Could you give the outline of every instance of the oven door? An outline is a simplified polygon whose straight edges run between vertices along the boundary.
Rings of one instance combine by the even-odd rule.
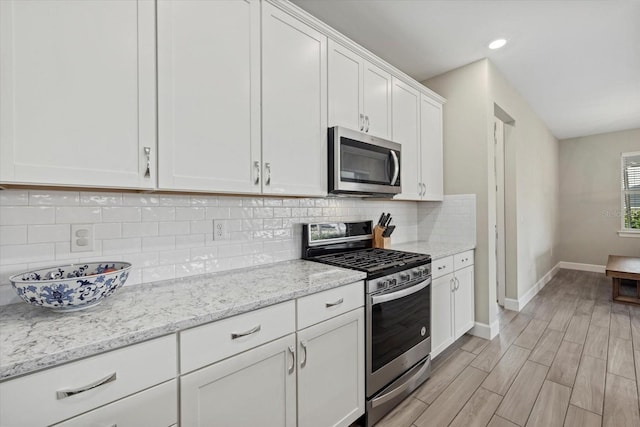
[[[329,176],[329,191],[333,193],[351,193],[384,194],[394,195],[401,192],[400,177],[401,168],[400,145],[395,143],[345,128],[336,127],[329,129],[330,148],[329,153],[330,157],[329,162],[330,167]]]
[[[366,368],[367,372],[367,397],[371,396],[404,373],[428,355],[431,349],[430,330],[431,286],[431,276],[408,287],[386,293],[369,295],[366,302],[367,314],[366,324],[367,336]]]

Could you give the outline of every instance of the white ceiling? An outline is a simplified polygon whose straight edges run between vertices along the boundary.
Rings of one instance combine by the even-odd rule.
[[[640,0],[508,0],[503,1],[475,0],[292,0],[296,4],[419,81],[426,79],[485,57],[489,58],[526,100],[557,138],[562,139],[640,127]],[[487,48],[488,43],[499,36],[510,41],[504,48],[493,52]]]

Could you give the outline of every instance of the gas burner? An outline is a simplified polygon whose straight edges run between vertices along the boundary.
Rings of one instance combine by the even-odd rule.
[[[430,256],[428,255],[385,249],[370,248],[366,249],[314,257],[313,260],[337,266],[354,269],[366,272],[371,274],[385,270],[394,269],[405,266],[412,266],[416,264],[420,264],[430,260]]]

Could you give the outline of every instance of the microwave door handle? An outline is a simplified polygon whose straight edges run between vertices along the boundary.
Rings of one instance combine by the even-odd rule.
[[[394,168],[393,176],[392,176],[391,180],[390,185],[395,185],[399,175],[400,171],[399,159],[398,158],[395,152],[396,151],[390,150],[390,154],[393,160]]]

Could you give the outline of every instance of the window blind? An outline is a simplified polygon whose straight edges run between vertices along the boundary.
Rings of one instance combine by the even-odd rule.
[[[623,212],[622,225],[623,229],[640,230],[640,152],[634,153],[622,153],[622,202]]]

